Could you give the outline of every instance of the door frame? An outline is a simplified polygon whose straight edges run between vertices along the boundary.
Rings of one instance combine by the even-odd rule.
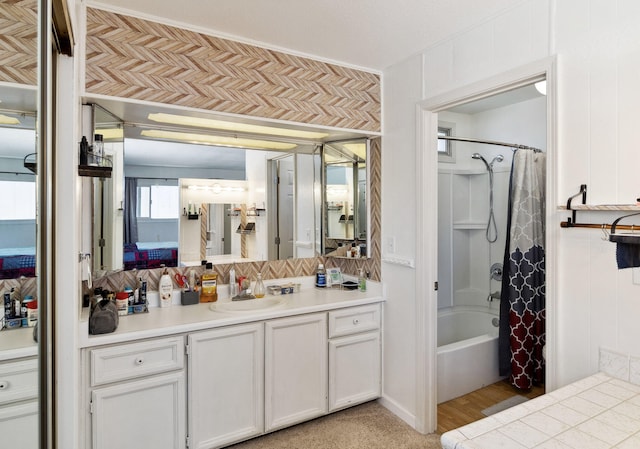
[[[545,261],[546,265],[546,391],[557,389],[557,301],[557,228],[554,223],[557,193],[557,111],[556,102],[557,94],[556,57],[548,57],[483,80],[426,99],[416,104],[416,150],[415,154],[417,227],[416,236],[416,429],[423,433],[435,432],[437,425],[437,292],[435,288],[438,276],[437,263],[437,207],[422,207],[426,204],[436,205],[438,200],[437,177],[438,164],[437,149],[437,134],[438,112],[465,103],[487,97],[543,79],[547,81],[547,103],[546,120],[547,124],[546,235]]]

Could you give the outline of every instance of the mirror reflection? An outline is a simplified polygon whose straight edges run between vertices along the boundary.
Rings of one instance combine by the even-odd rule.
[[[324,145],[323,152],[324,233],[325,239],[325,253],[339,257],[366,257],[369,237],[368,232],[367,175],[367,164],[368,142],[365,138],[351,141],[329,143]]]
[[[35,112],[19,112],[11,110],[0,110],[0,191],[0,279],[16,279],[22,277],[35,277],[36,221],[36,177],[33,171],[36,151]]]

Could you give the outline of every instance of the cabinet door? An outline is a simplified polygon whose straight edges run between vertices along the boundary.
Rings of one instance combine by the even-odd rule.
[[[329,343],[329,412],[347,407],[379,397],[380,393],[381,362],[380,335],[379,331],[332,339]]]
[[[265,323],[265,428],[269,431],[307,420],[327,413],[327,322],[325,313],[319,313],[269,321]]]
[[[190,448],[204,448],[219,447],[237,441],[261,434],[264,428],[264,395],[263,390],[264,376],[264,337],[262,323],[233,326],[189,335],[188,384],[188,405]]]
[[[93,449],[138,449],[143,448],[166,449],[182,449],[186,446],[185,425],[185,390],[184,373],[181,371],[176,373],[147,377],[137,381],[130,381],[92,391],[92,429]]]
[[[38,449],[39,445],[38,430],[39,423],[38,408],[38,403],[34,400],[0,408],[0,447],[15,449]]]

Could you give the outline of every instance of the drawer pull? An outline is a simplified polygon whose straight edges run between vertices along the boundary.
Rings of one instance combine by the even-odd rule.
[[[9,387],[9,382],[7,381],[0,381],[0,391],[3,391],[8,389]]]
[[[360,321],[358,318],[354,318],[356,319],[353,319],[353,323],[354,325],[358,325]]]
[[[140,356],[135,359],[135,363],[138,367],[139,366],[143,365],[144,361],[144,358]]]

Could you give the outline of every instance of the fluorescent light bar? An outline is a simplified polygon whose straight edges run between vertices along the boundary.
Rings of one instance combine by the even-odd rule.
[[[105,141],[110,140],[124,140],[124,132],[123,128],[110,128],[108,129],[96,129],[95,134],[102,134]]]
[[[148,115],[148,119],[157,122],[178,125],[209,128],[227,131],[236,132],[268,135],[309,139],[321,139],[328,136],[328,133],[297,130],[258,125],[230,122],[218,120],[193,117],[162,113],[152,113]]]
[[[12,117],[6,115],[0,114],[0,124],[7,125],[19,125],[20,123],[19,119]]]
[[[270,141],[264,140],[250,139],[209,135],[192,133],[188,133],[159,130],[142,130],[141,135],[145,137],[189,142],[199,144],[205,144],[237,148],[262,149],[268,149],[285,151],[295,148],[297,144]]]

